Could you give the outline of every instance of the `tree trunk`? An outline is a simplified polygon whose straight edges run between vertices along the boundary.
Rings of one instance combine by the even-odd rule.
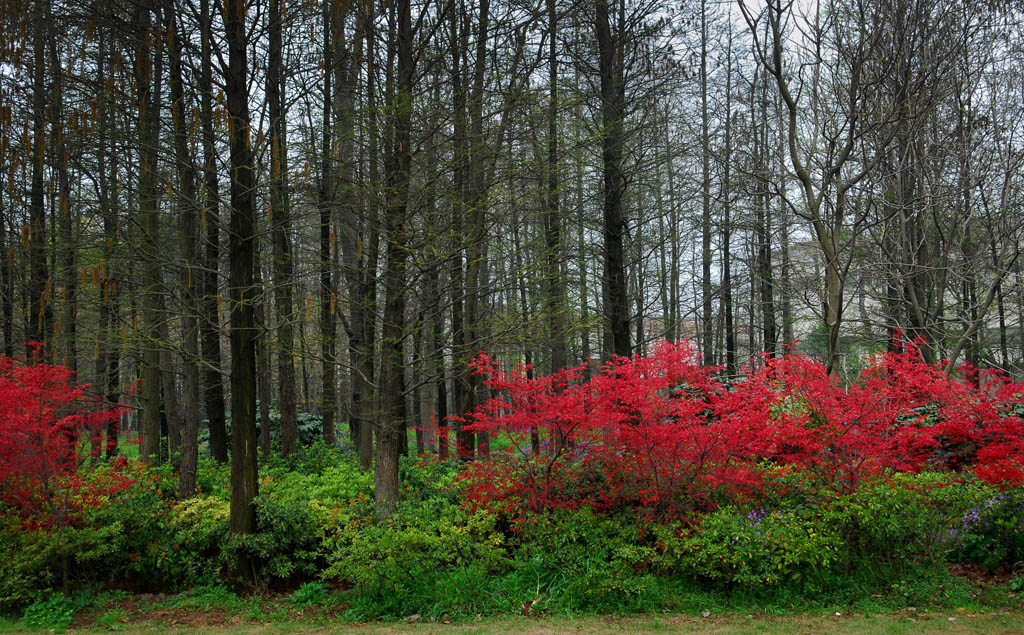
[[[259,445],[263,460],[270,459],[273,429],[270,414],[272,399],[272,379],[271,364],[272,354],[268,326],[270,321],[268,304],[264,290],[262,265],[263,261],[263,247],[258,238],[254,238],[254,261],[253,265],[254,277],[254,285],[260,298],[254,308],[254,317],[258,334],[255,344],[257,359],[257,385],[259,428]]]
[[[267,77],[267,91],[270,132],[271,165],[270,186],[270,215],[272,228],[272,243],[278,350],[279,410],[281,418],[281,452],[286,457],[295,452],[297,441],[297,417],[294,354],[292,286],[293,268],[290,240],[291,224],[288,195],[288,181],[286,131],[282,74],[282,39],[283,21],[281,0],[269,0],[269,39]]]
[[[151,12],[148,2],[143,1],[138,4],[135,17],[136,52],[135,59],[136,102],[138,113],[138,133],[140,157],[138,194],[139,202],[140,251],[143,255],[142,340],[143,353],[142,368],[142,397],[143,405],[141,429],[142,443],[139,457],[146,462],[158,462],[160,455],[160,413],[161,407],[160,336],[163,315],[161,309],[162,277],[160,264],[157,174],[160,96],[159,76],[153,72],[154,61],[151,56],[154,40],[159,43],[153,31]]]
[[[204,160],[204,206],[202,212],[202,224],[205,228],[205,249],[202,278],[202,317],[200,326],[204,377],[204,391],[205,409],[208,422],[210,455],[220,464],[228,461],[228,446],[220,344],[220,319],[222,299],[218,287],[220,251],[220,201],[217,170],[217,153],[215,144],[213,122],[212,44],[211,27],[212,19],[208,0],[200,0],[201,39],[200,86],[200,114]]]
[[[78,371],[77,340],[77,300],[78,272],[76,266],[76,240],[73,234],[73,217],[71,207],[71,186],[68,170],[70,156],[67,150],[64,107],[64,76],[61,59],[58,55],[56,37],[49,37],[50,63],[53,78],[52,113],[52,139],[57,177],[59,245],[58,249],[59,279],[64,291],[58,328],[55,332],[53,350],[56,363],[56,340],[63,339],[64,354],[60,362],[74,372]],[[48,21],[53,25],[52,4],[47,2]]]
[[[256,529],[256,510],[253,502],[257,492],[256,380],[255,328],[253,310],[254,288],[255,177],[250,138],[246,20],[246,3],[230,1],[225,8],[225,31],[229,58],[225,76],[227,109],[229,117],[229,137],[231,178],[230,267],[229,280],[231,304],[230,317],[232,440],[231,467],[231,492],[229,530],[232,535],[253,533]],[[236,565],[236,577],[242,580],[252,577],[252,563],[243,556]]]
[[[622,165],[623,157],[623,125],[625,101],[622,61],[623,47],[621,27],[613,34],[610,18],[608,0],[596,0],[595,28],[598,47],[601,103],[601,136],[603,175],[604,239],[604,269],[602,281],[604,301],[605,329],[605,357],[612,355],[629,356],[631,351],[628,302],[623,243],[625,228],[623,201],[625,182]]]
[[[546,262],[545,280],[546,284],[546,308],[551,351],[551,373],[565,368],[568,364],[564,331],[565,287],[561,274],[562,234],[562,221],[559,208],[559,192],[561,185],[559,170],[558,139],[558,102],[557,13],[556,0],[546,0],[548,19],[548,63],[549,99],[547,116],[548,120],[547,177],[547,207],[545,216]]]
[[[731,261],[731,214],[732,192],[731,174],[732,160],[732,94],[732,29],[730,24],[727,43],[726,83],[725,92],[726,99],[725,104],[726,114],[724,130],[724,155],[722,159],[722,169],[723,173],[721,198],[723,203],[722,236],[722,284],[721,301],[724,311],[725,347],[725,365],[726,373],[730,378],[737,374],[736,353],[736,342],[733,309]]]
[[[39,346],[48,340],[51,332],[52,316],[49,275],[46,259],[46,220],[44,190],[45,127],[47,103],[45,42],[48,37],[48,23],[45,19],[44,2],[39,0],[35,5],[33,48],[32,169],[29,202],[29,229],[27,302],[29,306],[28,322],[25,329],[26,347],[26,360],[39,361],[44,349]]]
[[[707,0],[701,0],[700,24],[701,28],[700,75],[701,97],[701,140],[702,150],[701,175],[702,210],[701,223],[702,247],[701,255],[702,269],[701,279],[702,297],[702,328],[703,338],[702,345],[703,363],[707,366],[713,366],[715,362],[713,343],[714,330],[713,325],[712,282],[711,274],[712,266],[711,240],[712,236],[711,207],[710,143],[707,74],[707,43],[708,39],[707,24]]]
[[[412,86],[414,70],[410,0],[397,0],[396,8],[398,51],[398,83],[393,104],[389,104],[393,119],[394,139],[388,162],[387,177],[386,238],[387,262],[385,273],[385,303],[382,338],[381,382],[379,417],[375,430],[377,437],[375,475],[375,501],[378,518],[387,518],[394,510],[398,500],[398,463],[405,395],[402,391],[402,375],[404,371],[403,343],[407,277],[406,248],[410,238],[407,214],[411,153]]]
[[[198,456],[199,384],[198,307],[196,289],[198,282],[198,217],[196,199],[196,167],[188,146],[188,133],[184,117],[187,111],[182,77],[181,40],[174,6],[169,2],[163,7],[168,41],[167,47],[170,66],[171,93],[175,159],[178,185],[176,204],[180,215],[182,262],[181,286],[182,312],[182,366],[183,370],[181,455],[179,467],[179,497],[187,498],[195,494]]]
[[[321,176],[318,197],[319,219],[319,276],[321,348],[323,393],[320,410],[323,424],[323,440],[329,446],[335,445],[335,413],[336,409],[335,376],[335,314],[337,299],[334,287],[332,260],[332,243],[333,211],[336,188],[332,148],[332,113],[334,108],[332,91],[331,72],[323,74],[323,116],[321,130]],[[334,39],[343,37],[343,25],[339,16],[332,21],[333,13],[340,10],[340,6],[324,3],[323,10],[324,50],[324,64],[327,69],[334,68]]]

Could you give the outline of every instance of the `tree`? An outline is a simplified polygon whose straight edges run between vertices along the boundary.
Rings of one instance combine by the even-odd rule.
[[[185,499],[195,492],[198,461],[199,391],[198,296],[197,292],[199,263],[198,232],[199,217],[196,190],[197,171],[189,146],[188,133],[185,120],[188,105],[185,99],[182,60],[183,39],[180,34],[173,4],[169,3],[164,5],[164,18],[168,41],[167,46],[170,69],[172,126],[174,138],[174,154],[178,189],[176,202],[180,214],[182,266],[181,282],[182,308],[182,364],[184,377],[181,456],[179,468],[179,494]]]
[[[161,40],[154,31],[152,23],[152,9],[148,1],[144,0],[137,5],[134,24],[136,105],[140,163],[138,189],[140,237],[140,247],[145,259],[143,264],[142,335],[143,356],[142,379],[143,406],[141,429],[142,443],[139,456],[146,462],[159,462],[161,393],[160,350],[159,338],[164,317],[161,295],[162,291],[162,274],[160,262],[157,175],[161,74],[154,69],[153,50],[159,58]]]
[[[608,0],[596,0],[595,5],[595,31],[599,53],[601,140],[603,183],[604,235],[602,288],[605,322],[604,355],[629,356],[631,352],[628,301],[623,243],[626,226],[623,203],[626,185],[622,162],[623,157],[625,105],[624,60],[625,37],[625,8],[616,5],[616,14],[611,12]],[[613,17],[617,17],[617,23],[612,22]]]
[[[757,63],[770,75],[783,102],[789,161],[799,184],[802,205],[796,210],[809,224],[824,261],[823,317],[827,335],[826,361],[829,372],[837,372],[847,276],[856,243],[868,226],[867,210],[851,205],[850,192],[881,161],[883,150],[860,158],[861,140],[898,115],[873,99],[878,79],[886,74],[881,23],[885,10],[857,0],[850,7],[858,19],[852,24],[840,23],[837,3],[827,5],[823,24],[816,18],[809,26],[810,38],[803,51],[810,61],[796,72],[790,69],[798,63],[787,55],[786,23],[793,14],[793,1],[771,0],[757,16],[741,1],[740,6],[753,38]],[[832,89],[836,103],[825,103],[825,89]],[[810,139],[800,132],[806,126],[811,124]],[[800,100],[806,95],[811,101],[809,110]],[[795,81],[806,90],[794,91],[791,83]],[[805,73],[812,73],[808,84],[804,84]],[[766,34],[759,35],[762,23]]]
[[[256,511],[254,502],[257,492],[256,373],[254,302],[255,169],[251,141],[248,83],[248,39],[246,30],[247,4],[240,1],[228,3],[225,8],[225,34],[228,51],[228,61],[224,73],[229,136],[231,177],[230,186],[230,244],[231,254],[229,279],[230,301],[231,383],[231,410],[232,414],[230,532],[236,535],[253,533],[256,529]],[[241,580],[251,575],[250,564],[244,557],[237,563],[236,574]]]
[[[286,457],[294,452],[297,441],[297,433],[293,329],[292,285],[293,269],[290,240],[291,224],[288,194],[288,180],[286,134],[286,121],[283,102],[282,45],[283,16],[281,0],[270,0],[269,15],[269,45],[267,73],[267,93],[269,108],[271,167],[270,184],[270,207],[275,285],[274,290],[278,324],[278,365],[282,452]]]
[[[228,443],[225,419],[225,403],[221,370],[220,331],[220,309],[222,297],[219,293],[220,247],[220,205],[214,125],[212,66],[212,14],[209,0],[200,0],[199,16],[201,45],[199,82],[200,104],[200,120],[203,154],[203,195],[202,224],[205,228],[205,246],[203,262],[202,289],[201,351],[204,365],[204,388],[205,408],[208,424],[211,454],[216,461],[224,464],[228,459]]]
[[[378,517],[387,518],[394,510],[398,500],[398,465],[405,397],[402,384],[407,274],[406,246],[409,241],[408,199],[410,186],[412,94],[415,73],[410,0],[398,0],[395,9],[397,25],[397,84],[390,110],[392,114],[393,142],[387,165],[387,205],[385,213],[386,235],[385,303],[382,338],[383,352],[381,371],[381,403],[377,420],[374,425],[377,440],[375,458],[375,500]]]

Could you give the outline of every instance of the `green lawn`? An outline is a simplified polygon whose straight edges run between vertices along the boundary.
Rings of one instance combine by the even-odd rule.
[[[245,620],[240,615],[215,609],[201,611],[182,609],[156,609],[138,614],[114,610],[97,615],[93,621],[71,627],[68,632],[111,632],[138,633],[169,629],[182,633],[283,633],[300,631],[306,633],[356,632],[363,633],[430,633],[439,631],[463,634],[516,633],[611,633],[616,632],[791,633],[1024,633],[1024,613],[1019,609],[1011,611],[905,611],[883,614],[846,613],[769,616],[758,614],[693,616],[677,615],[624,617],[596,616],[541,618],[524,617],[487,619],[467,622],[357,623],[337,620],[325,615],[280,614],[264,620]],[[0,633],[53,632],[45,628],[33,629],[19,622],[1,621]]]
[[[736,598],[725,605],[712,596],[693,596],[691,606],[706,606],[702,609],[629,616],[599,615],[472,616],[455,619],[406,616],[404,620],[361,622],[354,619],[341,593],[302,596],[301,592],[237,595],[223,586],[198,587],[181,594],[132,594],[121,591],[76,594],[69,603],[39,610],[20,620],[0,619],[0,633],[43,632],[114,632],[136,633],[157,631],[238,633],[335,632],[386,633],[598,633],[625,632],[787,633],[1024,633],[1024,599],[1002,584],[978,584],[958,600],[937,598],[934,605],[901,607],[890,598],[867,597],[854,602],[851,607],[806,604],[786,605],[761,604]]]

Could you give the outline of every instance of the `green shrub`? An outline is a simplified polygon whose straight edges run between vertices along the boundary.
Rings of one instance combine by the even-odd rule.
[[[70,626],[82,603],[66,597],[61,593],[43,593],[38,595],[36,601],[26,607],[22,619],[23,623],[31,627],[61,632]]]
[[[362,599],[364,613],[377,615],[402,615],[435,612],[446,591],[437,580],[468,575],[467,570],[472,569],[470,576],[498,575],[508,567],[503,536],[495,529],[496,517],[485,513],[470,513],[439,498],[424,502],[403,502],[396,513],[383,523],[375,523],[369,510],[358,502],[332,510],[327,532],[327,566],[322,574],[322,578],[341,581],[354,586],[354,594]]]
[[[653,546],[643,539],[636,522],[624,517],[600,516],[588,507],[575,511],[559,511],[532,518],[516,538],[514,571],[535,597],[543,599],[541,609],[556,606],[568,611],[606,611],[615,612],[639,610],[652,604],[649,594],[656,587],[653,563],[657,563],[658,555]]]
[[[182,582],[189,583],[213,581],[227,570],[229,561],[224,549],[228,539],[229,503],[213,496],[202,498],[197,497],[180,502],[173,508],[169,526],[174,535],[171,549],[184,555],[183,562]]]
[[[52,543],[52,538],[43,531],[26,531],[18,520],[10,516],[1,516],[0,521],[0,610],[9,611],[25,606],[37,592],[51,587],[57,579],[51,552],[46,546]]]
[[[254,583],[261,584],[265,577],[286,580],[299,576],[304,577],[316,575],[322,563],[322,527],[326,517],[322,506],[311,504],[305,489],[305,478],[300,474],[292,474],[287,478],[276,482],[265,479],[264,486],[254,502],[257,515],[257,530],[254,534],[231,536],[229,542],[229,558],[234,559],[244,554],[258,564],[259,569],[254,572]]]
[[[197,477],[197,488],[196,495],[204,497],[211,496],[219,498],[226,501],[230,499],[230,463],[221,463],[202,453],[198,458]]]
[[[319,475],[326,469],[345,463],[358,466],[350,455],[343,454],[338,448],[327,446],[321,438],[309,438],[309,444],[303,441],[290,456],[284,457],[278,452],[273,452],[266,462],[266,466],[269,470],[284,469],[306,475]],[[299,413],[300,432],[304,418],[312,416],[305,413]],[[316,421],[320,421],[320,417],[315,417]]]
[[[680,574],[691,575],[716,583],[728,585],[777,586],[803,582],[809,578],[817,578],[840,561],[843,543],[838,534],[809,512],[771,511],[760,509],[744,512],[729,507],[705,515],[700,520],[699,525],[676,538],[670,534],[672,528],[660,528],[659,532],[666,565]]]
[[[174,503],[175,488],[170,483],[169,470],[161,469],[138,470],[135,476],[140,480],[129,487],[112,495],[104,504],[87,510],[86,520],[87,526],[117,529],[109,538],[109,544],[114,547],[113,556],[93,572],[133,583],[141,587],[155,590],[182,585],[187,568],[188,555],[174,548],[174,532],[170,524],[171,514]]]
[[[321,605],[325,603],[329,595],[327,586],[323,582],[317,581],[312,581],[304,584],[294,591],[289,601],[295,606],[305,607]]]
[[[833,500],[824,511],[826,524],[835,529],[846,545],[845,560],[848,568],[863,567],[876,574],[879,579],[904,578],[914,568],[940,566],[952,545],[949,539],[951,530],[960,523],[965,513],[985,497],[988,488],[970,482],[960,483],[947,474],[923,473],[916,475],[898,474],[889,479],[866,483],[850,494]]]
[[[1001,492],[989,491],[989,496],[966,511],[959,523],[955,523],[950,534],[953,547],[949,557],[958,562],[972,562],[991,568],[999,566],[1017,567],[1024,564],[1024,492],[1019,487]]]

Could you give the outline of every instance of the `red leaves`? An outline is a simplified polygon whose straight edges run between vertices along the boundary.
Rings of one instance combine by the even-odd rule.
[[[41,364],[27,365],[6,357],[0,357],[0,499],[24,518],[34,517],[37,522],[52,522],[65,519],[76,503],[87,504],[96,497],[75,474],[86,451],[83,440],[100,431],[109,422],[116,422],[121,414],[119,410],[105,408],[85,394],[81,387],[73,384],[73,373],[64,367]]]
[[[1024,387],[984,372],[979,385],[923,363],[915,346],[874,358],[858,380],[846,386],[817,361],[800,355],[766,359],[730,386],[713,375],[716,369],[701,367],[691,344],[661,344],[649,358],[614,359],[588,378],[583,366],[528,380],[524,367],[505,372],[498,363],[482,354],[472,364],[498,396],[481,404],[470,417],[474,428],[512,438],[508,457],[471,466],[464,482],[470,503],[520,512],[551,507],[593,506],[605,510],[628,508],[642,513],[683,517],[725,503],[739,503],[762,494],[775,475],[797,469],[839,490],[855,488],[865,476],[883,471],[970,470],[988,482],[1014,484],[1024,482],[1024,422],[1011,410],[1020,408]],[[537,456],[530,451],[529,431],[539,427],[542,450]]]

